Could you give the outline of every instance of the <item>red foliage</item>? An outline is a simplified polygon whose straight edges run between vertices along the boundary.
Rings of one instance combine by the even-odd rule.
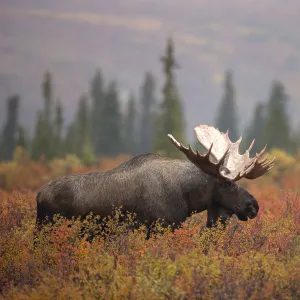
[[[58,218],[56,224],[47,226],[38,234],[35,231],[35,195],[33,191],[54,176],[46,162],[27,162],[27,166],[0,165],[0,174],[5,174],[5,183],[0,192],[0,291],[5,298],[18,299],[30,298],[37,299],[51,298],[90,299],[96,298],[125,299],[291,299],[300,299],[300,202],[297,193],[299,173],[283,175],[279,187],[274,182],[261,180],[246,182],[247,188],[259,201],[260,211],[256,218],[247,222],[240,222],[233,218],[225,230],[218,228],[205,230],[205,212],[192,217],[172,233],[168,231],[154,235],[150,240],[145,241],[145,232],[142,228],[134,232],[122,230],[111,217],[110,234],[97,239],[92,243],[88,243],[81,233],[81,229],[88,224],[77,221],[70,221]],[[101,161],[98,169],[109,169],[125,161],[125,156],[114,160],[109,158]],[[71,172],[88,172],[92,169],[76,168]],[[158,225],[157,231],[163,231]]]

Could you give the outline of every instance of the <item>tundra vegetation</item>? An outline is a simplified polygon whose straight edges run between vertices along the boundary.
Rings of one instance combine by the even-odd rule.
[[[259,203],[260,209],[257,218],[242,223],[233,217],[224,231],[219,228],[206,229],[206,212],[191,216],[182,227],[172,232],[157,224],[158,233],[145,240],[146,228],[142,227],[133,231],[126,230],[125,226],[117,226],[114,216],[109,218],[107,231],[96,237],[93,243],[88,243],[80,233],[82,229],[88,232],[95,229],[95,223],[92,216],[86,221],[60,219],[53,225],[46,225],[36,238],[34,234],[36,212],[35,193],[28,191],[38,188],[44,183],[66,172],[77,173],[92,171],[81,165],[80,161],[70,157],[66,160],[56,160],[50,163],[42,160],[36,162],[31,160],[19,149],[13,161],[0,164],[1,178],[5,178],[1,192],[0,211],[0,282],[1,298],[10,299],[154,299],[298,299],[300,295],[300,200],[298,196],[298,184],[300,176],[300,156],[291,156],[279,150],[271,150],[271,156],[276,156],[277,163],[272,170],[256,180],[242,180],[241,184],[255,196]],[[106,170],[118,165],[129,157],[103,158],[99,163],[99,168]]]
[[[11,299],[300,299],[300,200],[298,195],[300,174],[300,131],[290,125],[287,92],[283,83],[277,80],[272,83],[268,100],[257,104],[244,132],[245,145],[250,145],[252,138],[257,138],[251,153],[259,152],[267,142],[270,156],[276,156],[276,163],[270,172],[255,180],[240,179],[240,184],[257,199],[259,206],[258,217],[241,223],[236,217],[230,219],[225,229],[219,224],[215,228],[207,229],[207,212],[201,212],[187,218],[182,227],[173,231],[156,223],[155,233],[145,241],[146,228],[142,226],[132,231],[127,231],[127,225],[136,219],[134,215],[127,219],[127,224],[118,224],[118,216],[123,213],[117,210],[107,218],[107,228],[98,235],[92,243],[86,242],[86,236],[98,230],[97,219],[92,214],[85,220],[76,219],[68,220],[57,216],[55,224],[47,224],[39,233],[35,233],[36,211],[36,193],[42,185],[60,176],[112,169],[139,153],[156,152],[171,158],[185,157],[166,137],[169,132],[185,145],[185,119],[183,106],[173,71],[178,65],[174,56],[174,43],[168,38],[162,62],[165,79],[161,99],[157,95],[157,85],[155,75],[146,71],[138,93],[131,93],[125,111],[121,109],[118,87],[115,81],[105,77],[101,69],[97,70],[88,87],[89,93],[82,94],[79,98],[77,111],[71,122],[67,122],[64,112],[70,108],[63,106],[64,100],[57,97],[60,92],[55,89],[55,75],[49,70],[45,73],[42,85],[43,107],[38,111],[33,136],[26,127],[26,122],[20,124],[20,108],[23,100],[21,95],[11,95],[7,100],[7,113],[0,135],[0,298]],[[238,123],[239,118],[236,97],[232,71],[225,73],[224,91],[215,123],[222,132],[230,129],[231,138],[234,142],[242,130]],[[196,108],[204,111],[207,104],[200,95]],[[131,70],[120,70],[127,75]]]

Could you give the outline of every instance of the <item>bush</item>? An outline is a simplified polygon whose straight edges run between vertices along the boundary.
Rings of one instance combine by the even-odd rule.
[[[96,217],[90,215],[87,220],[66,220],[57,216],[55,225],[46,225],[39,233],[35,232],[35,193],[22,189],[26,187],[34,190],[45,181],[68,172],[90,171],[74,155],[62,160],[54,160],[48,165],[43,162],[32,162],[16,154],[14,162],[0,164],[0,172],[5,178],[5,183],[0,186],[7,191],[0,191],[0,295],[5,299],[199,299],[300,299],[300,201],[297,193],[300,175],[300,171],[292,158],[280,152],[272,152],[279,158],[278,166],[272,174],[255,181],[247,181],[247,187],[260,203],[259,215],[255,219],[240,223],[234,216],[224,231],[221,227],[205,229],[206,212],[194,215],[187,220],[181,227],[173,232],[156,224],[156,233],[149,240],[145,240],[146,232],[145,226],[135,230],[129,230],[127,225],[135,219],[133,215],[123,224],[116,218],[120,212],[117,210],[107,221],[107,228],[90,243],[87,240],[88,234],[97,232],[99,228]],[[106,159],[100,162],[100,169],[111,168],[127,159],[123,155],[116,160]],[[280,187],[273,180],[279,181]]]
[[[247,222],[238,222],[236,218],[232,219],[225,231],[220,228],[204,229],[205,221],[205,212],[192,217],[173,233],[156,225],[158,233],[145,241],[146,232],[144,227],[133,231],[120,224],[114,215],[109,219],[107,231],[89,243],[83,233],[93,232],[97,227],[96,219],[92,216],[86,221],[78,220],[70,221],[57,217],[55,225],[46,225],[39,234],[34,234],[35,204],[33,193],[2,193],[0,212],[0,291],[5,298],[16,299],[46,298],[91,299],[250,299],[296,299],[300,297],[300,245],[299,241],[300,229],[300,221],[299,217],[300,205],[299,199],[292,193],[287,194],[279,191],[273,197],[267,190],[263,197],[256,195],[260,200],[261,209],[258,217]]]

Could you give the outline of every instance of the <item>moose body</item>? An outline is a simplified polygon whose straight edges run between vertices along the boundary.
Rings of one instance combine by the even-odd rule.
[[[259,177],[272,168],[272,161],[257,161],[265,149],[254,158],[249,158],[249,152],[253,143],[243,156],[238,153],[238,147],[240,140],[235,143],[231,143],[228,137],[228,132],[225,134],[212,127],[202,125],[195,128],[198,140],[208,151],[206,155],[201,155],[198,151],[194,152],[191,147],[187,148],[178,142],[171,136],[168,137],[176,147],[186,155],[189,160],[171,159],[155,154],[148,154],[137,156],[120,165],[112,170],[67,176],[61,177],[44,185],[37,195],[37,222],[41,223],[47,219],[51,221],[56,213],[68,218],[80,216],[84,217],[91,212],[103,218],[111,214],[114,208],[122,207],[124,211],[135,213],[138,223],[144,223],[149,226],[158,219],[163,220],[164,224],[176,227],[186,220],[193,212],[201,212],[207,210],[207,227],[214,226],[219,218],[223,224],[235,213],[240,220],[245,221],[256,217],[259,207],[256,199],[247,191],[234,182],[243,177],[250,179]],[[212,151],[213,143],[217,146]]]
[[[150,224],[158,219],[163,220],[165,224],[178,226],[189,216],[194,212],[200,212],[208,209],[208,227],[216,223],[218,216],[224,222],[235,213],[242,220],[255,217],[258,211],[258,205],[254,197],[241,187],[226,180],[220,181],[202,171],[192,163],[188,161],[171,159],[153,154],[148,154],[135,157],[113,169],[107,171],[87,173],[61,177],[45,185],[37,196],[37,218],[40,223],[47,218],[51,220],[54,214],[60,214],[68,218],[80,216],[85,216],[91,212],[104,218],[112,213],[112,208],[121,206],[125,210],[136,214],[137,222]]]

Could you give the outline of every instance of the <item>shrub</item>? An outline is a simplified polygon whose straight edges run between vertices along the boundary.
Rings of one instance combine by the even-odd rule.
[[[0,173],[5,175],[4,191],[0,191],[0,297],[7,299],[195,299],[300,299],[300,203],[298,195],[298,180],[300,173],[297,167],[291,166],[290,157],[283,157],[275,173],[255,181],[247,181],[247,187],[260,203],[259,215],[254,219],[244,222],[238,221],[236,217],[232,218],[224,231],[221,227],[205,229],[206,213],[194,214],[181,227],[173,232],[157,223],[153,234],[149,240],[145,240],[146,230],[144,226],[137,229],[131,229],[135,219],[134,215],[123,216],[118,208],[107,220],[105,231],[100,231],[97,216],[90,215],[84,220],[77,219],[69,220],[56,216],[54,224],[44,226],[40,232],[35,232],[35,193],[21,188],[27,187],[34,189],[47,179],[64,174],[66,166],[71,166],[73,172],[92,170],[83,167],[76,157],[69,157],[64,160],[54,160],[48,165],[43,162],[31,162],[16,155],[15,161],[0,165]],[[117,162],[110,159],[103,160],[99,165],[104,169],[113,167],[126,158],[120,157]],[[88,242],[89,234],[94,234],[93,242]],[[279,181],[281,188],[272,180]],[[291,167],[294,173],[288,173]],[[284,172],[275,176],[276,172]]]

